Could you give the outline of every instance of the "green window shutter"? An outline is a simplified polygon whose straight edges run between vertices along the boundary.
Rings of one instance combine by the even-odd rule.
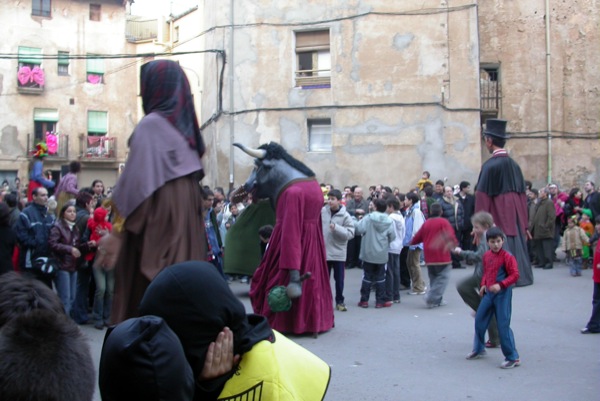
[[[99,74],[104,74],[104,60],[102,59],[98,59],[88,58],[87,61],[87,71],[88,73]],[[89,55],[87,56],[91,56],[93,55]]]
[[[34,111],[34,121],[53,122],[58,122],[59,120],[59,114],[57,109],[53,109],[35,108]]]
[[[69,65],[69,52],[59,51],[58,54],[58,64],[61,65]]]
[[[105,134],[108,132],[107,125],[107,112],[97,111],[88,111],[88,133],[96,133]]]
[[[20,63],[24,63],[40,65],[42,62],[41,56],[42,52],[40,48],[36,48],[19,46],[18,51],[18,60]]]

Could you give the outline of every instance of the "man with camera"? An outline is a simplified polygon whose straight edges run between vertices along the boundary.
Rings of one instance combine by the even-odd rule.
[[[43,257],[48,257],[50,253],[48,242],[49,233],[54,221],[54,217],[47,213],[48,193],[47,189],[43,187],[37,187],[32,192],[33,202],[22,211],[13,228],[16,233],[20,247],[19,266],[20,270],[24,272],[30,272],[37,279],[43,282],[50,288],[52,288],[52,282],[51,278],[35,270],[32,265],[36,258]]]

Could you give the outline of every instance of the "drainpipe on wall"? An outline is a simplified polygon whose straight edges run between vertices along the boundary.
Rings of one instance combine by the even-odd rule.
[[[551,108],[551,64],[551,55],[550,51],[551,47],[550,42],[550,9],[549,0],[545,0],[545,5],[546,9],[545,14],[546,42],[546,77],[547,99],[547,144],[548,148],[547,167],[548,174],[547,177],[547,182],[551,184],[552,178],[552,147],[551,145],[552,141]]]
[[[231,33],[229,59],[230,68],[229,69],[230,75],[229,79],[230,83],[230,97],[229,108],[232,113],[234,110],[234,41],[234,0],[230,0],[230,19],[231,27],[230,29]],[[229,190],[232,190],[234,185],[234,149],[233,145],[234,141],[234,120],[235,116],[231,115],[230,118],[230,143],[229,166]]]

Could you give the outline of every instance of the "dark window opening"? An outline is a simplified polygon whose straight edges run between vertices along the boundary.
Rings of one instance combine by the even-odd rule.
[[[51,15],[51,0],[32,0],[32,15],[37,16],[50,17]]]

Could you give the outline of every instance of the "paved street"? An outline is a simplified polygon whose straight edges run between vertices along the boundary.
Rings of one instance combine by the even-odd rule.
[[[465,360],[466,354],[471,350],[473,334],[473,318],[455,290],[455,281],[472,273],[472,267],[452,271],[451,282],[446,293],[448,306],[427,310],[422,296],[410,296],[403,290],[401,303],[385,309],[375,309],[373,293],[370,309],[357,308],[362,270],[356,269],[347,270],[345,295],[348,311],[335,313],[335,328],[316,339],[308,336],[291,338],[328,362],[332,369],[332,378],[326,400],[426,401],[494,400],[600,401],[600,335],[581,335],[578,330],[588,321],[591,310],[592,282],[590,270],[584,270],[582,277],[572,278],[564,264],[558,262],[553,270],[536,269],[534,286],[514,289],[512,325],[522,365],[512,370],[504,370],[497,368],[503,359],[500,349],[489,350],[486,358],[472,361]],[[97,363],[104,332],[84,325],[83,330],[89,336]],[[249,310],[248,286],[235,281],[232,288]]]

